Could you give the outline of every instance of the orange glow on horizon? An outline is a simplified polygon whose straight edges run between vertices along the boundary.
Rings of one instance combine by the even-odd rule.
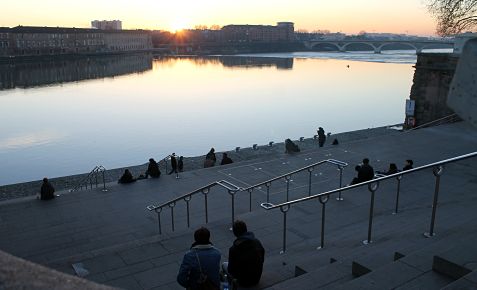
[[[13,27],[17,25],[79,27],[90,27],[91,20],[116,19],[122,20],[124,29],[153,29],[175,31],[192,28],[198,25],[205,25],[209,27],[213,25],[223,26],[230,24],[255,24],[274,25],[280,21],[290,21],[295,23],[295,29],[318,30],[328,30],[332,32],[341,32],[349,34],[356,34],[361,31],[374,32],[404,33],[422,35],[435,35],[435,21],[428,12],[422,0],[402,0],[398,2],[394,2],[371,0],[345,0],[338,2],[307,0],[243,0],[238,3],[229,1],[209,0],[197,1],[185,0],[180,3],[148,0],[137,0],[131,5],[129,1],[119,0],[114,2],[86,0],[75,2],[56,0],[42,1],[29,0],[15,1],[7,0],[2,6],[2,16],[0,20],[0,26]],[[92,11],[89,7],[96,7]]]

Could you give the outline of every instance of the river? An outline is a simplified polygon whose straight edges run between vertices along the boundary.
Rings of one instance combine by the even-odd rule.
[[[253,144],[266,144],[270,141],[280,142],[287,138],[312,137],[320,125],[327,132],[335,133],[400,123],[404,120],[405,99],[409,97],[416,59],[414,52],[396,51],[376,55],[372,53],[322,53],[314,52],[202,57],[154,57],[150,55],[137,55],[5,64],[0,64],[0,185],[87,172],[97,165],[113,168],[146,163],[151,156],[158,160],[174,151],[177,155],[192,156],[205,154],[213,145],[217,151],[231,150],[237,146],[249,147]]]

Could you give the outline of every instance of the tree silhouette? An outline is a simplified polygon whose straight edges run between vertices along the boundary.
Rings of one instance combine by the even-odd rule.
[[[437,33],[442,36],[446,36],[460,33],[467,30],[471,30],[477,28],[477,0],[428,0],[431,2],[428,6],[429,10],[438,20]]]

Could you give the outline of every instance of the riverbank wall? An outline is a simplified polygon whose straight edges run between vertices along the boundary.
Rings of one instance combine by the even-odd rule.
[[[410,99],[415,101],[414,118],[415,122],[414,126],[418,126],[453,114],[454,112],[447,104],[447,99],[450,87],[457,65],[459,59],[458,55],[446,53],[421,53],[417,55],[417,60],[410,95]]]
[[[235,162],[259,159],[275,159],[285,155],[285,147],[283,142],[270,145],[268,144],[257,144],[256,148],[250,147],[237,150],[224,151]],[[373,128],[341,133],[333,134],[328,137],[324,148],[332,146],[340,146],[331,144],[334,139],[338,140],[340,144],[366,139],[378,138],[385,135],[397,133],[395,129],[389,129],[393,126],[385,126],[383,127]],[[0,202],[21,198],[31,198],[39,194],[40,188],[42,183],[41,179],[33,181],[7,185],[0,186]],[[74,175],[50,178],[49,179],[52,184],[55,188],[57,193],[63,194],[67,193],[87,177],[88,173],[84,173]],[[135,177],[145,173],[147,167],[147,163],[143,164],[111,169],[108,168],[105,174],[105,183],[117,182],[125,169],[129,169]],[[189,171],[202,169],[206,151],[203,156],[184,157],[184,171]],[[297,140],[293,141],[304,151],[318,148],[318,140],[313,137],[309,138],[304,138],[303,141]],[[162,174],[161,178],[165,178],[166,172],[165,160],[159,162]],[[220,162],[223,152],[216,152],[217,160],[217,167]],[[97,186],[102,187],[102,179]],[[150,156],[145,156],[146,161]],[[153,157],[158,161],[161,159]],[[97,184],[93,184],[94,189]]]

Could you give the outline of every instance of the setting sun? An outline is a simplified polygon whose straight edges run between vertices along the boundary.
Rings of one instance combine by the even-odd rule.
[[[188,22],[183,19],[175,19],[170,25],[170,30],[176,32],[187,28],[191,28],[189,27],[188,26]]]

